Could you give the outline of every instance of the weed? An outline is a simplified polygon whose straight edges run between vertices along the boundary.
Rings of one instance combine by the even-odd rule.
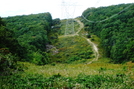
[[[53,75],[50,77],[46,77],[48,78],[41,76],[43,75],[35,74],[28,74],[24,76],[20,75],[22,74],[16,75],[4,76],[0,76],[1,80],[0,83],[0,87],[3,89],[58,89],[71,89],[75,88],[86,89],[104,89],[108,88],[121,89],[132,89],[134,87],[131,82],[132,82],[129,78],[128,80],[128,76],[122,74],[114,75],[87,75],[82,73],[75,77],[76,78],[68,77],[64,77],[60,74]]]
[[[68,37],[60,38],[58,43],[55,44],[55,46],[59,49],[59,53],[55,55],[52,55],[50,56],[52,60],[51,61],[55,62],[70,63],[75,62],[79,60],[86,59],[91,59],[93,54],[91,47],[85,39],[81,37],[76,36],[74,37]]]

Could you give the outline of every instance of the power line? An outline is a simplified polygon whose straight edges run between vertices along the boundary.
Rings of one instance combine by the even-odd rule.
[[[62,0],[62,4],[64,5],[62,5],[65,11],[66,19],[67,17],[66,24],[65,31],[64,35],[73,34],[75,33],[74,28],[74,22],[73,18],[75,11],[75,5],[74,4],[76,3],[72,2],[74,3],[70,2],[72,3],[68,2],[64,2],[66,1]],[[70,9],[70,7],[71,7],[71,8]],[[73,7],[73,8],[72,9],[72,7]],[[70,12],[70,10],[71,10],[71,11]]]
[[[65,14],[67,19],[66,22],[65,33],[63,34],[67,35],[70,34],[74,34],[75,33],[74,28],[74,20],[72,19],[74,15],[75,12],[75,6],[77,6],[76,3],[72,2],[70,3],[69,1],[65,2],[65,0],[62,0],[62,6],[64,7],[65,13],[63,14]],[[74,8],[74,11],[70,14],[70,8],[72,11],[73,8],[71,8],[69,7],[74,7]],[[100,1],[101,0],[97,0],[97,1],[94,6],[96,6]],[[70,1],[71,1],[72,0],[70,0]],[[74,6],[74,4],[75,4],[75,5]],[[62,7],[62,9],[63,9],[63,8]],[[85,19],[86,19],[86,18],[85,17]]]
[[[93,6],[93,7],[97,7],[95,6],[102,0],[97,0],[97,1]],[[85,18],[91,13],[87,14],[84,18]],[[91,10],[92,10],[92,9],[91,8]]]
[[[131,4],[127,7],[119,12],[113,15],[108,18],[98,21],[94,21],[86,19],[87,18],[82,15],[83,19],[84,19],[89,22],[92,23],[98,23],[106,21],[114,17],[123,12],[129,8],[133,5],[134,5],[134,3]]]

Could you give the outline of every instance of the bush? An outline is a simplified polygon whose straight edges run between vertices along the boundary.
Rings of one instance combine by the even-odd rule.
[[[16,67],[17,63],[16,65],[18,59],[16,59],[18,58],[14,56],[10,53],[11,54],[5,54],[7,55],[1,54],[0,55],[0,73],[1,75],[10,74],[15,68],[16,70],[17,65]]]
[[[15,75],[5,76],[0,76],[0,87],[3,89],[35,89],[74,89],[72,88],[77,89],[133,89],[134,85],[133,87],[132,81],[127,77],[129,76],[123,75],[118,74],[116,75],[91,75],[79,74],[76,78],[66,77],[61,76],[63,75],[57,74],[56,74],[50,77],[46,78],[41,75],[35,74],[27,74],[24,76],[16,74]]]
[[[77,56],[73,56],[75,57],[70,57],[67,61],[67,63],[70,63],[76,61],[81,60],[81,58]]]
[[[87,38],[91,38],[91,35],[89,34],[88,33]]]
[[[29,62],[39,65],[44,65],[48,63],[49,63],[50,59],[49,61],[49,57],[47,53],[46,52],[38,51],[35,52],[31,51],[28,55],[30,60],[28,60]]]

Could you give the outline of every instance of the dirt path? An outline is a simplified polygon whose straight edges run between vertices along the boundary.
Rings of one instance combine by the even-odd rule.
[[[89,39],[83,36],[82,35],[83,38],[87,40],[87,41],[92,47],[93,53],[94,51],[95,58],[91,61],[88,63],[86,64],[90,64],[94,61],[97,61],[99,57],[99,54],[98,49],[95,43],[94,43]],[[80,20],[76,19],[75,20],[80,26],[77,32],[74,34],[67,35],[59,36],[59,38],[66,37],[70,37],[78,35],[79,37],[79,34],[78,34],[84,27],[84,25]]]
[[[86,64],[90,64],[94,61],[97,61],[99,57],[99,54],[98,49],[95,43],[94,43],[89,39],[85,37],[81,36],[86,39],[90,45],[91,45],[94,52],[95,58],[91,61],[88,63]],[[77,36],[78,34],[82,29],[84,26],[84,25],[80,20],[76,19],[75,19],[79,24],[80,26],[77,32],[76,31]]]
[[[77,32],[75,33],[78,34],[84,27],[84,25],[80,20],[76,19],[74,20],[77,21],[80,26]]]
[[[92,47],[92,48],[94,52],[95,58],[91,61],[88,63],[86,64],[90,64],[94,61],[97,61],[99,57],[99,54],[98,49],[95,43],[91,42],[91,40],[84,37]]]

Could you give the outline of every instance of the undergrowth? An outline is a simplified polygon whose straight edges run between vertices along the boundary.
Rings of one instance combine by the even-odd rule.
[[[91,47],[88,43],[84,38],[77,36],[73,36],[75,37],[64,37],[59,39],[59,40],[55,45],[59,51],[59,53],[55,55],[52,55],[50,56],[53,62],[66,63],[70,63],[81,60],[82,63],[82,61],[84,62],[88,60],[86,59],[90,59],[93,58],[93,53]]]
[[[58,74],[53,75],[50,77],[43,77],[42,75],[36,74],[28,74],[24,76],[20,74],[19,75],[1,76],[0,77],[0,89],[130,89],[134,88],[133,84],[134,84],[133,80],[132,80],[127,76],[123,74],[109,75],[90,75],[80,74],[76,77],[75,78],[69,77],[63,77],[62,75]]]

